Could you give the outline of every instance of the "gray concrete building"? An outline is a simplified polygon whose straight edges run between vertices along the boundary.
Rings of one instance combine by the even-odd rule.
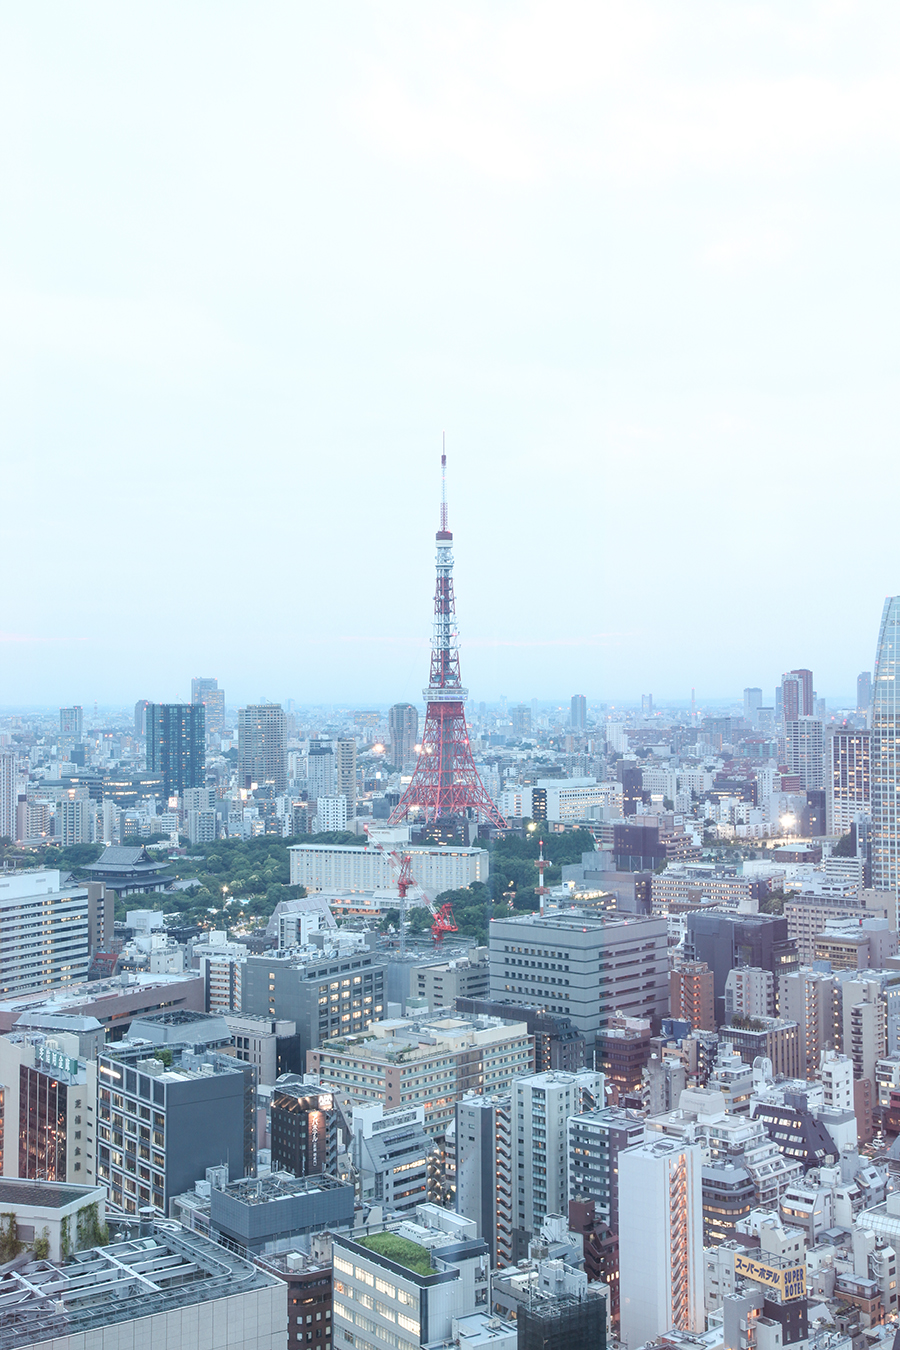
[[[242,974],[242,1012],[295,1023],[300,1055],[320,1046],[329,1038],[363,1031],[384,1016],[384,967],[369,953],[330,955],[320,952],[311,953],[289,949],[246,958]]]
[[[549,1012],[567,1014],[592,1048],[601,1029],[617,1012],[657,1022],[668,1013],[669,990],[667,920],[663,917],[625,917],[566,910],[494,920],[490,926],[490,962],[491,1000],[507,1003],[528,1003]]]
[[[217,1241],[224,1240],[256,1255],[263,1255],[283,1249],[285,1243],[330,1229],[351,1229],[355,1207],[353,1186],[326,1174],[299,1178],[286,1171],[275,1171],[262,1178],[245,1178],[221,1186],[205,1183],[171,1200],[170,1216],[192,1231],[202,1233]]]
[[[352,1113],[353,1134],[351,1144],[351,1155],[359,1180],[360,1196],[364,1204],[378,1204],[393,1210],[411,1212],[428,1198],[428,1156],[434,1142],[424,1129],[424,1106],[413,1106],[385,1112],[382,1102],[369,1105],[355,1104]]]
[[[512,1217],[513,1156],[512,1147],[512,1099],[509,1093],[485,1096],[471,1093],[456,1103],[456,1211],[477,1223],[477,1235],[489,1245],[492,1267],[509,1265],[513,1262]]]
[[[618,1231],[618,1156],[621,1151],[642,1142],[644,1137],[644,1118],[639,1112],[619,1107],[603,1107],[568,1117],[567,1126],[568,1154],[568,1199],[578,1201],[592,1199],[595,1203],[595,1211],[614,1231]]]
[[[410,972],[410,997],[427,1000],[428,1012],[443,1007],[451,1008],[458,997],[485,999],[489,996],[490,972],[487,946],[471,949],[466,957],[431,963],[412,968]]]
[[[185,1191],[205,1176],[207,1167],[225,1167],[231,1181],[246,1173],[247,1127],[254,1125],[252,1077],[248,1085],[243,1066],[223,1055],[196,1055],[173,1044],[164,1048],[173,1056],[169,1066],[156,1057],[148,1042],[124,1042],[110,1048],[98,1059],[97,1122],[97,1179],[108,1187],[111,1202],[132,1215],[149,1204],[166,1213],[171,1196]]]

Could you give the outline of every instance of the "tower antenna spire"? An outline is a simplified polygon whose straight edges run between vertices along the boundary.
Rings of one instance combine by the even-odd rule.
[[[445,441],[445,433],[442,433],[442,453],[441,460],[442,472],[440,528],[442,532],[447,532],[448,513],[446,495],[446,464]]]

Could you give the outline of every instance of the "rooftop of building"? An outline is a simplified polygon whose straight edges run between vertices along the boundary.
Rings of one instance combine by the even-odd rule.
[[[393,1232],[385,1231],[356,1239],[359,1245],[380,1255],[420,1275],[426,1276],[435,1273],[430,1253],[425,1247]]]
[[[102,1030],[102,1025],[98,1019],[92,1016],[59,1013],[37,1009],[22,1012],[15,1024],[17,1030],[66,1031],[74,1034]]]
[[[659,924],[664,921],[660,916],[626,915],[605,912],[599,913],[594,910],[567,909],[563,910],[550,910],[542,915],[538,912],[491,919],[490,935],[499,937],[504,926],[522,926],[572,932],[599,932],[641,924],[654,923]]]
[[[6,1350],[65,1338],[66,1343],[97,1329],[276,1285],[278,1278],[204,1238],[172,1224],[144,1225],[147,1234],[80,1251],[61,1263],[35,1259],[0,1272],[0,1342]]]
[[[132,1020],[128,1039],[149,1041],[161,1045],[171,1045],[181,1043],[218,1045],[230,1042],[232,1033],[224,1015],[183,1009],[168,1009],[157,1013],[139,1014]]]
[[[39,1009],[63,1013],[66,1009],[117,997],[125,994],[150,991],[155,988],[169,988],[190,982],[202,981],[203,977],[197,970],[180,974],[153,974],[142,972],[134,972],[104,980],[75,982],[61,986],[37,989],[0,1000],[0,1011],[22,1011]]]
[[[392,1019],[374,1023],[365,1031],[324,1041],[318,1053],[337,1053],[388,1061],[427,1057],[435,1054],[528,1036],[527,1028],[524,1022],[508,1022],[498,1018],[447,1018]]]
[[[287,1171],[275,1171],[264,1177],[239,1179],[220,1189],[239,1202],[251,1206],[270,1203],[274,1201],[332,1190],[347,1189],[348,1184],[327,1173],[298,1177]]]
[[[202,1080],[214,1075],[245,1073],[248,1066],[236,1058],[225,1054],[194,1055],[194,1045],[168,1041],[162,1048],[159,1043],[141,1039],[128,1039],[106,1045],[99,1058],[123,1063],[164,1083],[180,1083]],[[172,1053],[172,1064],[167,1064],[156,1056],[156,1051],[161,1048]]]
[[[61,1209],[74,1202],[92,1195],[102,1193],[103,1188],[98,1188],[65,1183],[55,1183],[3,1177],[0,1181],[0,1205],[20,1205],[55,1210]]]

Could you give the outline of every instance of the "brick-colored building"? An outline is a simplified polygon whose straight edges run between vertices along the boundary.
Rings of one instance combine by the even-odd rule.
[[[679,962],[670,972],[670,1012],[672,1017],[690,1022],[692,1029],[715,1030],[714,985],[714,975],[704,961]]]

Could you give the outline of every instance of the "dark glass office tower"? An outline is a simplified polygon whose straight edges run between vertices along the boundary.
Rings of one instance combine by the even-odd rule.
[[[205,779],[205,710],[202,704],[160,704],[150,703],[146,712],[147,770],[162,775],[164,795],[168,797],[182,793],[185,789],[203,786]]]

